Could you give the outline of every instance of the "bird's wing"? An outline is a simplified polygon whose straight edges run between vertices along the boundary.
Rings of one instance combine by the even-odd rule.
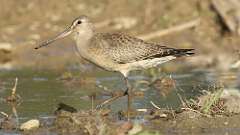
[[[192,54],[192,52],[188,52],[194,49],[176,49],[167,47],[159,44],[149,43],[139,39],[129,36],[121,34],[102,34],[102,36],[104,47],[106,51],[105,52],[111,59],[120,64],[122,64],[134,62],[147,59],[150,59],[163,57],[171,55],[178,56],[185,54]]]

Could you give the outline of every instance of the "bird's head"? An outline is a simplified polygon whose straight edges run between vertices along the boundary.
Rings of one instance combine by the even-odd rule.
[[[63,38],[73,33],[73,34],[78,35],[85,35],[92,34],[93,30],[93,28],[92,23],[91,23],[89,18],[86,16],[83,15],[77,18],[72,22],[71,26],[67,28],[62,32],[54,37],[40,44],[39,46],[35,47],[35,49],[39,49],[40,48],[48,45],[59,39]]]

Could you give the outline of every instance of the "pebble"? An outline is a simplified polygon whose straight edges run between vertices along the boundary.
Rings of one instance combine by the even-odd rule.
[[[39,127],[40,125],[40,124],[39,120],[35,119],[31,119],[33,120],[30,120],[22,124],[21,123],[20,130],[21,130],[25,131],[35,129]]]

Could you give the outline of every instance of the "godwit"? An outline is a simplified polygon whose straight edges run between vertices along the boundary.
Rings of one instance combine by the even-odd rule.
[[[157,43],[152,43],[146,42],[140,39],[133,37],[127,35],[114,33],[115,34],[105,33],[96,33],[94,29],[93,24],[87,16],[80,16],[73,21],[70,27],[69,27],[64,31],[51,39],[44,42],[34,49],[38,49],[51,43],[57,40],[65,37],[71,34],[76,42],[77,50],[80,55],[86,60],[106,70],[110,71],[119,72],[123,75],[127,88],[123,95],[118,96],[105,101],[100,105],[103,105],[124,95],[128,95],[128,109],[130,106],[130,100],[131,86],[128,80],[128,75],[130,71],[135,70],[139,70],[157,66],[168,61],[175,59],[182,56],[187,56],[195,54],[191,51],[195,49],[179,49],[168,47],[163,44]]]

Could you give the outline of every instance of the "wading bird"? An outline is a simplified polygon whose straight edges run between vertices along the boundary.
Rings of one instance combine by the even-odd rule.
[[[121,95],[117,96],[105,101],[99,105],[104,105],[122,96],[128,95],[128,111],[130,107],[131,93],[131,86],[128,79],[129,72],[133,70],[140,70],[152,67],[155,67],[166,62],[177,58],[183,56],[188,56],[194,54],[192,51],[195,49],[178,49],[170,47],[165,46],[164,44],[147,42],[137,38],[122,34],[114,33],[99,33],[95,32],[93,24],[90,19],[86,16],[80,16],[73,21],[70,27],[69,27],[64,31],[51,39],[44,42],[34,49],[38,49],[51,43],[57,40],[65,37],[71,34],[76,42],[77,50],[81,57],[90,62],[108,71],[119,72],[123,75],[127,88],[125,92]]]

